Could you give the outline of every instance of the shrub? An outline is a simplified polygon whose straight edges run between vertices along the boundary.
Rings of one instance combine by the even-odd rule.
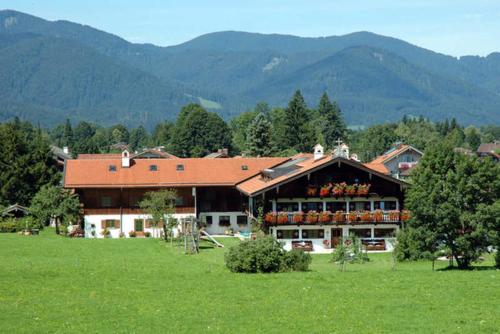
[[[500,268],[500,249],[497,249],[495,257],[495,264],[497,268]]]
[[[289,252],[286,252],[283,261],[284,270],[299,271],[307,271],[312,261],[312,258],[310,254],[306,253],[302,250],[293,250]]]
[[[18,224],[16,220],[12,218],[11,218],[0,222],[0,232],[7,233],[13,233],[17,231]]]
[[[136,237],[136,232],[134,231],[130,231],[129,233],[129,237],[134,238]]]
[[[107,228],[106,228],[102,230],[101,233],[105,238],[110,236],[111,234],[110,230]]]
[[[282,244],[277,241],[271,236],[267,236],[245,241],[237,245],[230,248],[228,252],[225,256],[226,265],[230,271],[242,273],[266,273],[295,270],[307,270],[311,260],[308,254],[301,255],[295,254],[289,255],[283,248]]]
[[[119,238],[125,238],[125,233],[124,232],[120,232],[119,234]]]
[[[145,237],[147,238],[151,237],[151,233],[149,231],[145,231],[147,232],[144,232]]]

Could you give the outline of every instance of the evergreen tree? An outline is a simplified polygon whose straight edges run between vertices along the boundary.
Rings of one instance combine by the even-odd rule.
[[[153,132],[152,137],[152,141],[155,146],[163,146],[168,147],[170,144],[174,127],[174,124],[171,122],[164,122],[157,124]]]
[[[66,122],[64,127],[64,131],[61,144],[62,144],[62,146],[72,147],[74,143],[73,139],[73,132],[71,124],[69,119],[66,119]]]
[[[475,152],[481,143],[481,136],[479,130],[475,127],[471,126],[471,127],[466,128],[464,132],[465,134],[465,140],[469,147]]]
[[[247,138],[247,142],[246,146],[248,150],[248,154],[252,156],[269,156],[273,153],[272,134],[272,125],[263,113],[259,113],[248,127]]]
[[[342,118],[340,109],[335,102],[331,102],[326,92],[322,96],[319,103],[318,110],[321,120],[321,133],[325,143],[327,147],[334,147],[338,139],[346,140],[347,130],[346,126]]]
[[[310,111],[308,109],[300,90],[297,90],[285,110],[284,129],[285,127],[284,142],[287,148],[291,148],[301,152],[310,152],[315,143],[315,139],[314,132],[310,123]]]
[[[130,149],[133,151],[144,148],[146,145],[147,147],[148,139],[148,135],[146,129],[141,124],[140,126],[130,131],[129,141]]]

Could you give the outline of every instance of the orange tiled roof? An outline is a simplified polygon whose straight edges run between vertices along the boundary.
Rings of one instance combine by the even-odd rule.
[[[287,158],[243,158],[209,159],[198,158],[182,159],[131,159],[131,166],[127,168],[121,168],[121,158],[105,159],[85,159],[67,160],[66,164],[64,182],[65,187],[70,188],[115,187],[167,187],[212,185],[217,186],[226,185],[233,186],[242,181],[255,175],[264,169],[273,167],[289,159]],[[108,165],[116,165],[116,171],[110,173]],[[157,166],[157,171],[150,171],[149,167],[153,164]],[[184,171],[177,171],[177,165],[184,165]],[[246,170],[242,169],[243,165],[247,166]]]
[[[391,151],[390,151],[386,154],[379,156],[373,160],[369,162],[364,164],[365,166],[369,168],[377,171],[384,174],[390,175],[390,173],[389,169],[385,166],[385,162],[395,157],[409,149],[411,149],[415,150],[412,146],[404,144],[402,145],[401,145],[397,148]]]
[[[298,167],[283,175],[278,176],[272,179],[266,179],[260,174],[238,184],[237,188],[248,195],[253,195],[274,187],[282,183],[287,182],[292,179],[303,176],[306,173],[322,167],[327,164],[337,161],[341,161],[356,167],[367,170],[387,179],[389,179],[395,182],[402,183],[401,181],[389,177],[378,171],[370,168],[356,161],[334,156],[328,155],[314,161],[312,154],[299,154],[291,158],[291,160],[283,163],[276,167],[285,167],[292,163],[296,159],[297,163],[293,164]]]
[[[77,160],[78,159],[117,159],[121,158],[121,153],[108,153],[106,154],[78,154]]]

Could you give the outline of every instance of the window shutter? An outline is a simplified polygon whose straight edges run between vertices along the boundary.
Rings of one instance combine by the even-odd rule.
[[[101,228],[104,229],[106,228],[106,220],[101,220]]]
[[[120,228],[120,220],[115,220],[114,223],[114,227],[116,228]]]
[[[151,228],[151,220],[147,219],[146,219],[144,223],[146,229],[147,228]]]

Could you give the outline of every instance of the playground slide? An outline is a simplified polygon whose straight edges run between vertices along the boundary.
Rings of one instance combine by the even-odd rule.
[[[204,230],[202,230],[199,232],[207,238],[207,239],[215,244],[219,247],[224,248],[224,245],[219,242],[215,239],[208,233]]]

